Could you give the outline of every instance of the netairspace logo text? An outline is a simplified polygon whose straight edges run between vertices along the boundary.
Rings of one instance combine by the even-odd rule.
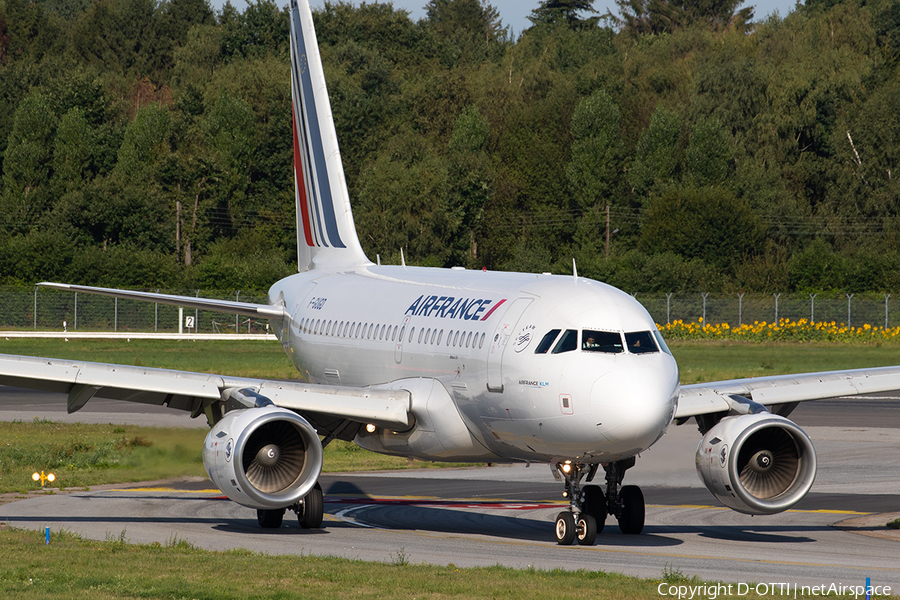
[[[761,596],[794,597],[792,598],[823,596],[831,594],[856,598],[869,598],[879,596],[890,596],[892,592],[890,586],[847,585],[836,583],[809,586],[787,583],[767,583],[749,584],[745,583],[729,584],[709,584],[695,585],[673,584],[662,582],[657,589],[660,596],[676,598],[680,600],[704,599],[713,600],[724,597],[744,596],[752,593]]]

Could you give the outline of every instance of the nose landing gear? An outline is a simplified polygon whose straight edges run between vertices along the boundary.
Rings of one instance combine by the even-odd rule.
[[[569,510],[558,513],[555,526],[557,543],[561,545],[571,545],[577,540],[580,545],[593,545],[598,534],[603,531],[607,515],[614,515],[622,532],[626,534],[639,534],[643,529],[645,513],[643,494],[638,486],[621,486],[625,471],[636,463],[634,457],[603,465],[607,487],[606,495],[598,485],[581,485],[582,480],[592,481],[598,470],[599,465],[568,462],[551,464],[554,476],[565,481],[564,497],[570,500]]]

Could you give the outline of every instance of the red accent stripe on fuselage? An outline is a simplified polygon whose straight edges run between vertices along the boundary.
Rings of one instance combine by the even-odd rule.
[[[482,321],[487,320],[498,307],[505,303],[506,299],[502,299],[502,300],[498,302],[495,306],[490,309],[481,320]]]
[[[300,161],[300,150],[296,122],[292,109],[293,137],[294,163],[297,191],[299,195],[299,203],[303,224],[304,236],[307,246],[314,247],[311,231],[308,205],[305,182]]]

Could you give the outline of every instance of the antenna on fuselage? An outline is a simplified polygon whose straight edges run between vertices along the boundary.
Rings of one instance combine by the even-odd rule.
[[[401,259],[401,266],[404,268],[406,268],[405,260],[404,255],[402,248],[400,249]]]
[[[576,284],[577,282],[577,277],[578,279],[576,263],[574,257],[573,260],[573,277]]]
[[[380,254],[376,254],[377,264],[379,266],[381,266],[380,259]]]

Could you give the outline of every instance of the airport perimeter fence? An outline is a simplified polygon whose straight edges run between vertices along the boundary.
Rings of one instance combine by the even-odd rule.
[[[636,299],[645,307],[657,323],[661,325],[680,320],[686,322],[696,322],[702,319],[703,323],[716,324],[727,323],[733,327],[756,323],[776,323],[783,319],[797,322],[803,320],[813,323],[834,323],[858,327],[866,325],[885,327],[900,327],[900,294],[876,293],[805,293],[743,294],[715,295],[708,292],[695,294],[635,295]]]
[[[863,325],[890,327],[900,326],[900,294],[872,293],[845,294],[839,293],[796,294],[740,294],[720,295],[698,292],[679,294],[637,294],[633,295],[660,325],[680,320],[685,322],[726,323],[733,327],[756,322],[772,323],[782,319],[845,324],[859,327]],[[0,330],[12,330],[93,331],[176,332],[187,329],[184,320],[179,321],[179,308],[173,306],[44,288],[0,287]],[[213,311],[183,309],[182,318],[194,317],[191,333],[265,333],[267,322]],[[258,291],[195,290],[147,290],[161,293],[261,303],[266,303],[266,293]]]
[[[176,306],[38,287],[20,287],[0,286],[0,330],[80,331],[85,332],[234,333],[267,333],[266,319],[252,319],[227,313],[185,308],[181,311]],[[193,296],[264,304],[267,300],[265,292],[256,291],[194,290],[153,290],[145,291],[186,296]]]

